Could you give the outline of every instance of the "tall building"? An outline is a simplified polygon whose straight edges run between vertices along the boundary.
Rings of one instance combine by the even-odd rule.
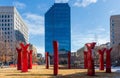
[[[11,48],[14,53],[15,51],[16,46],[15,46],[17,42],[22,42],[27,43],[28,41],[28,28],[22,19],[20,15],[14,6],[0,6],[0,41],[2,41],[6,43],[9,43],[9,47]]]
[[[110,43],[113,48],[112,52],[111,53],[112,57],[112,61],[116,63],[119,62],[120,64],[119,58],[120,60],[120,15],[113,15],[112,17],[111,15],[110,22]]]
[[[111,45],[116,45],[120,44],[120,15],[113,15],[112,17],[111,15],[110,22],[110,37]]]
[[[71,51],[71,30],[70,15],[70,5],[69,7],[68,3],[54,3],[54,5],[52,5],[52,6],[45,14],[45,52],[49,52],[49,54],[53,54],[53,42],[54,40],[58,41],[59,45],[59,53],[61,53]]]

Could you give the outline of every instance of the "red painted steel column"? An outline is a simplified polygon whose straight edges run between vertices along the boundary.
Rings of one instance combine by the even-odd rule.
[[[106,49],[105,48],[102,50],[98,50],[99,54],[99,70],[104,70],[104,52]]]
[[[28,53],[28,69],[32,69],[32,54],[33,50],[30,50]]]
[[[68,69],[72,68],[71,67],[71,52],[68,52]]]
[[[106,49],[106,73],[111,73],[111,55],[110,54],[112,50],[112,48],[108,49]]]
[[[87,69],[88,65],[87,57],[87,53],[88,52],[84,51],[84,68]]]
[[[58,42],[57,41],[53,41],[54,53],[54,75],[57,75],[58,73]]]
[[[22,49],[22,72],[28,72],[28,53],[27,49],[29,45],[30,44],[24,45],[22,42],[20,45]]]
[[[49,62],[48,58],[49,54],[48,52],[45,52],[45,56],[46,64],[46,69],[49,69]]]
[[[94,62],[92,49],[94,49],[96,43],[92,42],[94,43],[90,43],[86,44],[88,51],[87,55],[88,65],[88,73],[86,73],[90,76],[94,76],[95,75]]]
[[[17,70],[21,70],[22,68],[22,49],[16,48],[17,52],[18,52],[17,65]]]

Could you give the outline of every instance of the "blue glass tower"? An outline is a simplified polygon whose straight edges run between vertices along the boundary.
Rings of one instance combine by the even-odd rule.
[[[54,4],[45,14],[45,52],[49,52],[49,54],[53,54],[53,42],[54,40],[58,41],[59,45],[59,52],[63,52],[62,51],[66,52],[71,51],[71,31],[70,16],[70,8],[68,4],[69,3],[54,3]]]

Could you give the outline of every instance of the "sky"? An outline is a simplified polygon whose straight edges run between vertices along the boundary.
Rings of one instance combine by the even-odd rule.
[[[51,6],[55,3],[69,3],[69,4],[71,8],[71,46],[72,52],[76,52],[79,49],[84,46],[85,43],[87,43],[95,41],[97,42],[97,45],[104,44],[110,41],[110,16],[113,15],[119,15],[120,13],[120,0],[0,0],[0,6],[15,6],[25,22],[29,29],[29,42],[36,46],[38,53],[42,53],[44,57],[44,34],[45,36],[44,27],[44,15]]]

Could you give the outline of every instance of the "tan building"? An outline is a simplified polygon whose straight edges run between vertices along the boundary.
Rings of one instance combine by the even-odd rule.
[[[113,60],[116,64],[118,61],[119,59],[120,61],[120,15],[113,15],[112,17],[111,15],[110,22],[110,43],[113,48],[111,55],[112,55],[112,62]]]
[[[28,28],[21,16],[17,10],[14,6],[0,6],[0,46],[1,44],[0,48],[1,46],[0,51],[0,56],[2,55],[6,56],[10,56],[12,58],[8,61],[12,61],[15,60],[16,62],[17,55],[16,48],[19,42],[29,43],[28,42]]]

